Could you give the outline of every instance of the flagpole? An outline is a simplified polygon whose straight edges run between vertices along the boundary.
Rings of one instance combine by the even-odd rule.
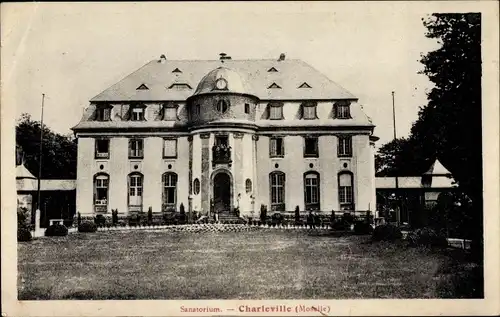
[[[396,213],[397,220],[396,218],[396,220],[399,226],[400,220],[400,216],[401,210],[400,203],[399,198],[400,200],[399,193],[399,188],[398,171],[396,167],[395,180],[395,186],[398,205],[398,209]],[[395,93],[396,92],[392,91],[392,99],[393,119],[393,134],[394,140],[395,142],[397,138],[396,129],[396,122],[395,101]]]
[[[44,103],[45,95],[46,94],[42,93],[41,114],[40,138],[39,153],[39,169],[38,173],[37,192],[37,200],[38,198],[37,205],[37,209],[41,211],[41,205],[40,207],[41,202],[40,191],[41,180],[42,162],[43,139],[43,119]]]

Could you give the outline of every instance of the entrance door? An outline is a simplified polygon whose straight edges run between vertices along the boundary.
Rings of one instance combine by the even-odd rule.
[[[218,173],[214,178],[214,183],[213,187],[214,195],[214,210],[217,212],[223,212],[230,211],[231,194],[230,187],[230,178],[228,174],[224,173]]]

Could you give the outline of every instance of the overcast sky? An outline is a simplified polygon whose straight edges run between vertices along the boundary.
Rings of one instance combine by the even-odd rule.
[[[44,120],[49,127],[60,133],[70,133],[70,128],[78,123],[88,100],[151,60],[165,54],[168,59],[217,59],[220,52],[226,52],[235,59],[260,58],[277,58],[283,51],[288,58],[304,60],[358,97],[366,112],[377,126],[374,133],[381,138],[378,146],[392,139],[392,106],[391,91],[395,91],[396,100],[398,137],[408,135],[411,124],[416,118],[419,107],[426,104],[426,93],[431,87],[427,77],[417,73],[423,67],[418,61],[421,55],[438,47],[434,41],[426,38],[421,19],[432,12],[404,2],[382,3],[355,2],[351,3],[236,3],[124,3],[120,4],[106,3],[25,3],[2,6],[2,77],[4,81],[5,103],[16,108],[16,117],[27,111],[36,119],[40,118],[41,93],[46,93]]]

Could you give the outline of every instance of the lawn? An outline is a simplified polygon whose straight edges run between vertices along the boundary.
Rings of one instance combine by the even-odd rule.
[[[73,234],[66,237],[40,238],[30,242],[18,244],[18,295],[20,300],[46,299],[300,299],[395,298],[420,298],[463,297],[457,292],[458,284],[463,278],[457,280],[456,275],[465,270],[458,259],[448,253],[406,248],[402,246],[388,243],[369,243],[369,236],[335,236],[304,231],[280,230],[263,230],[249,232],[190,233],[184,232],[149,232],[139,231],[117,232],[101,232],[90,234]]]

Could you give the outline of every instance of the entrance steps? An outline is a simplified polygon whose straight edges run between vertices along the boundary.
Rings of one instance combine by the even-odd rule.
[[[222,212],[224,213],[219,213],[219,222],[224,223],[239,223],[244,224],[247,222],[234,214],[232,213]]]

